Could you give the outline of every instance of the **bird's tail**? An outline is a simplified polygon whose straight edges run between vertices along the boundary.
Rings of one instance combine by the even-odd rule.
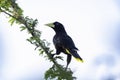
[[[83,63],[84,61],[83,60],[79,55],[75,49],[70,49],[72,50],[68,49],[70,50],[66,49],[66,51],[67,53],[72,55],[76,60]]]

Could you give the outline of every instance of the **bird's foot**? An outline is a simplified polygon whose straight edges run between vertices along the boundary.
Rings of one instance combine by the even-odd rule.
[[[51,54],[51,58],[53,58],[55,54]]]

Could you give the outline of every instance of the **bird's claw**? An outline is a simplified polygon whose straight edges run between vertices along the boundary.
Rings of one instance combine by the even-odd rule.
[[[51,58],[53,58],[55,54],[51,54]]]

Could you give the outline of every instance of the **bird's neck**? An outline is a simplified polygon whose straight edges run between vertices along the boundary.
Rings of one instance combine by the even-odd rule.
[[[66,34],[68,33],[64,30],[66,29],[55,29],[56,34]]]

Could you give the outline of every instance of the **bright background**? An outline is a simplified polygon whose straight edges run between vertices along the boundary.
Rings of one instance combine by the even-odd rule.
[[[75,76],[80,80],[120,80],[120,1],[118,0],[17,0],[17,2],[21,7],[24,11],[24,15],[29,16],[32,18],[36,19],[37,18],[39,22],[38,26],[37,26],[40,31],[42,31],[42,38],[45,39],[51,43],[51,49],[54,49],[52,42],[53,35],[55,34],[53,30],[43,25],[50,22],[58,21],[62,23],[67,31],[67,32],[73,39],[76,45],[79,49],[80,51],[78,52],[83,59],[84,59],[84,63],[80,63],[78,62],[73,58],[69,66],[73,71]],[[26,31],[21,32],[18,25],[15,25],[11,27],[8,23],[6,17],[6,15],[2,14],[0,16],[0,80],[43,80],[45,71],[50,68],[51,64],[38,54],[38,52],[34,50],[35,47],[25,40],[29,37]],[[59,63],[66,65],[66,60],[63,62],[65,63],[61,62]],[[63,53],[62,56],[66,57]]]

